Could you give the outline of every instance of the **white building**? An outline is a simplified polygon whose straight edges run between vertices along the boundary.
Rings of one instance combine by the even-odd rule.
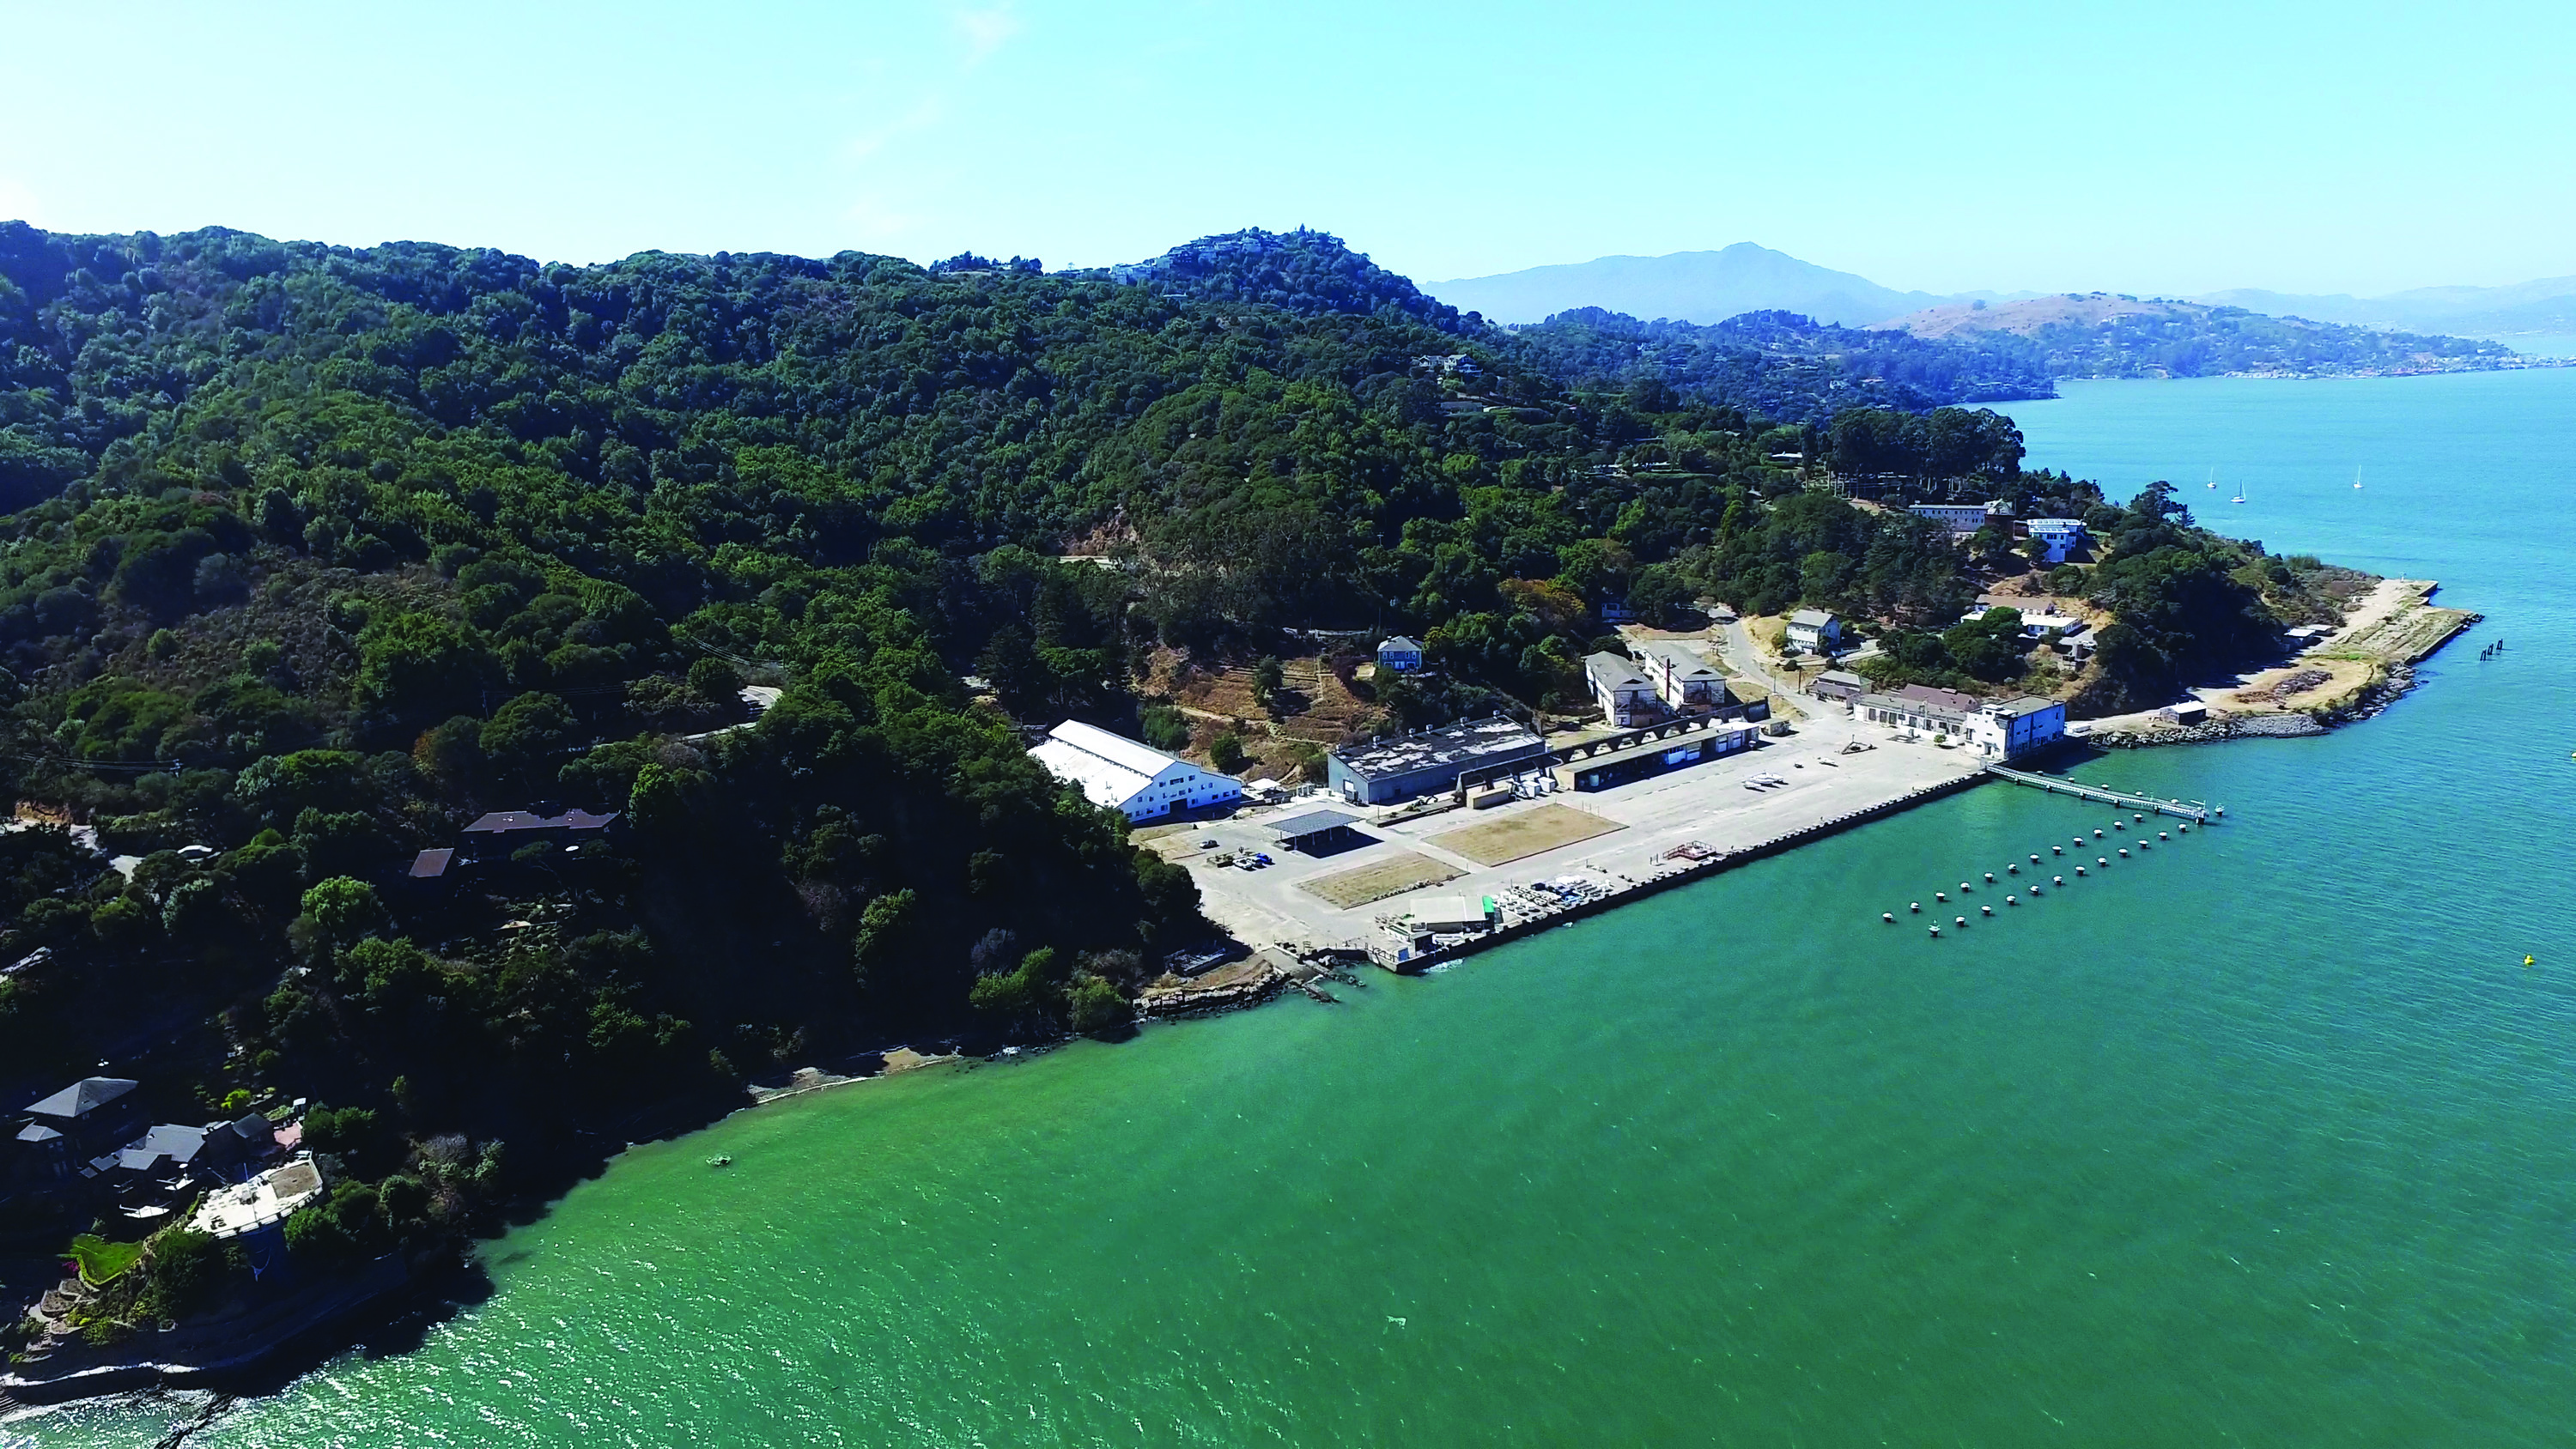
[[[1123,811],[1132,822],[1166,815],[1174,811],[1240,803],[1244,792],[1237,781],[1119,735],[1080,722],[1069,721],[1056,727],[1030,754],[1057,778],[1079,787],[1094,804]]]
[[[2032,519],[2025,525],[2028,536],[2043,543],[2046,549],[2044,561],[2052,565],[2065,563],[2070,552],[2086,543],[2088,532],[2082,521],[2068,519]]]
[[[2030,697],[1992,702],[1954,691],[1912,684],[1890,694],[1866,694],[1855,705],[1859,718],[1920,734],[1950,737],[1992,759],[2014,759],[2062,739],[2065,733],[2065,707],[2062,702]]]
[[[1607,721],[1620,729],[1656,722],[1662,713],[1653,684],[1639,671],[1634,661],[1623,655],[1604,651],[1588,656],[1585,663],[1587,682]]]
[[[2010,505],[2001,501],[1946,504],[1921,503],[1910,505],[1908,512],[1942,523],[1952,534],[1962,536],[1975,534],[1991,522],[2008,520],[2012,513]]]
[[[1723,675],[1708,665],[1703,657],[1677,641],[1657,641],[1644,645],[1642,665],[1664,707],[1677,713],[1692,709],[1720,709],[1732,703]]]
[[[1840,647],[1842,636],[1841,620],[1828,611],[1802,608],[1791,615],[1786,626],[1786,640],[1793,648],[1814,653],[1828,653]]]

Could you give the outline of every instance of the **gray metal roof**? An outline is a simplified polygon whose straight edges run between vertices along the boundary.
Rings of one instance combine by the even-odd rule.
[[[1403,775],[1435,767],[1470,764],[1496,758],[1512,758],[1545,752],[1544,742],[1536,733],[1514,721],[1499,715],[1384,741],[1356,749],[1333,752],[1345,769],[1365,777]]]
[[[137,1088],[140,1083],[132,1079],[90,1077],[41,1100],[26,1109],[33,1116],[76,1119],[120,1099]]]
[[[1273,823],[1268,827],[1285,840],[1320,833],[1360,823],[1358,817],[1334,810],[1323,810],[1300,815]]]

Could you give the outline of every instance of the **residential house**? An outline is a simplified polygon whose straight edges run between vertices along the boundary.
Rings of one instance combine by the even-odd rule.
[[[1045,740],[1030,750],[1030,755],[1059,779],[1076,786],[1096,805],[1120,810],[1132,821],[1240,803],[1244,795],[1238,781],[1120,735],[1077,721],[1068,721],[1052,729]]]
[[[1644,644],[1641,664],[1664,708],[1676,713],[1721,711],[1735,705],[1721,673],[1707,664],[1703,656],[1680,643],[1667,640]]]
[[[1910,513],[1942,523],[1956,539],[1974,535],[1989,523],[2009,520],[2013,514],[2009,503],[1995,502],[1919,503],[1908,506]]]
[[[132,1079],[89,1077],[30,1105],[16,1137],[16,1177],[32,1182],[67,1181],[95,1157],[131,1139],[142,1124],[141,1105],[133,1096],[140,1084]]]
[[[478,818],[461,832],[459,847],[469,860],[501,859],[530,844],[539,842],[570,846],[606,837],[610,827],[619,819],[618,813],[594,814],[579,808],[551,814],[528,810],[490,812]]]
[[[1424,662],[1424,647],[1421,642],[1406,636],[1397,635],[1380,642],[1376,650],[1376,664],[1380,671],[1395,673],[1409,673],[1421,670]]]
[[[1654,722],[1663,712],[1654,686],[1628,656],[1604,651],[1589,655],[1585,661],[1585,672],[1592,696],[1603,712],[1606,721],[1621,729]]]
[[[2029,537],[2042,543],[2046,550],[2042,561],[2051,565],[2064,564],[2072,553],[2083,548],[2089,538],[2086,526],[2077,519],[2030,519],[2024,527]]]
[[[1786,640],[1793,649],[1810,653],[1829,654],[1841,648],[1843,632],[1841,621],[1832,612],[1816,609],[1801,609],[1791,614],[1786,627]]]

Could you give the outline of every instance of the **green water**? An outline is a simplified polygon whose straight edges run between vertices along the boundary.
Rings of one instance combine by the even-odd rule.
[[[344,1360],[223,1418],[192,1445],[1858,1444],[2566,1444],[2576,1400],[2576,890],[2576,693],[2569,689],[2576,545],[2576,372],[2319,383],[2101,384],[2016,409],[2040,460],[2130,488],[2154,475],[2193,480],[2193,504],[2281,547],[2427,577],[2491,620],[2424,670],[2427,686],[2382,717],[2326,738],[2120,755],[2087,768],[2094,779],[2224,802],[2231,818],[1938,943],[1877,913],[2109,821],[2103,810],[1995,785],[1416,980],[1396,980],[1041,1060],[855,1086],[742,1116],[688,1141],[645,1147],[488,1252],[499,1292],[398,1358]],[[121,1403],[10,1425],[47,1443],[145,1444],[171,1421],[170,1405]],[[2195,486],[2213,464],[2252,500],[2238,508]]]

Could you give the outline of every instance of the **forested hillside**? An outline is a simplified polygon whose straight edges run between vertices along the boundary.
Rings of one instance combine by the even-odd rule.
[[[2267,315],[2240,308],[2093,293],[2057,295],[1988,306],[1984,303],[1951,305],[1896,319],[1886,326],[1963,347],[1990,360],[1989,366],[2034,370],[2053,378],[2197,377],[2236,374],[2312,376],[2359,375],[2490,369],[2524,364],[2526,360],[2502,343],[2449,336],[2421,335]]]
[[[1972,561],[1923,519],[1862,513],[1818,491],[1828,449],[1890,417],[1924,488],[2100,500],[2063,478],[2026,479],[2009,422],[1933,405],[2047,383],[1967,348],[1770,316],[1678,331],[1589,314],[1511,336],[1459,315],[1321,233],[1213,238],[1117,274],[1046,274],[1030,261],[645,255],[589,268],[416,243],[352,250],[226,232],[77,238],[0,225],[0,630],[10,790],[29,810],[88,824],[125,873],[54,828],[6,835],[5,961],[50,952],[0,984],[0,1085],[21,1095],[108,1058],[144,1074],[178,1121],[265,1091],[381,1112],[387,1141],[444,1134],[546,1147],[656,1104],[722,1105],[748,1074],[912,1032],[1114,1030],[1163,951],[1203,935],[1193,884],[1028,760],[1019,728],[1079,715],[1134,729],[1144,650],[1240,658],[1292,627],[1419,630],[1449,683],[1384,699],[1391,720],[1420,723],[1508,694],[1537,707],[1570,702],[1609,605],[1659,618],[1702,593],[1764,607],[1813,596],[1914,624],[1955,619]],[[405,867],[484,811],[571,807],[622,815],[609,840],[523,847],[447,891],[414,885]],[[747,680],[784,691],[754,723],[739,692]]]

